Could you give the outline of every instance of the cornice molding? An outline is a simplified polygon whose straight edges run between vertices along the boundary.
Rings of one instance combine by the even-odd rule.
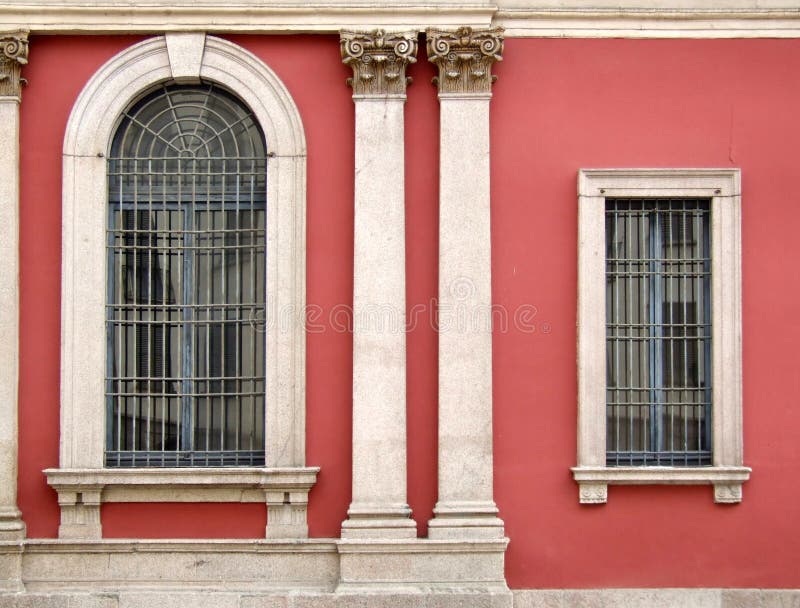
[[[221,0],[190,2],[186,0],[151,0],[146,3],[125,4],[108,0],[101,0],[90,5],[76,0],[56,0],[44,2],[9,0],[0,11],[0,30],[28,29],[35,33],[160,33],[172,31],[200,31],[213,34],[231,32],[261,34],[295,32],[336,33],[343,31],[369,31],[380,28],[390,31],[424,31],[426,27],[454,28],[464,25],[488,27],[498,7],[484,2],[457,4],[451,2],[392,2],[377,0],[369,2],[329,2],[316,4],[293,2],[274,4],[240,1],[226,4]]]
[[[440,94],[483,94],[491,92],[491,86],[497,77],[491,74],[492,64],[503,59],[503,28],[480,29],[476,30],[470,27],[462,27],[454,31],[445,31],[431,28],[427,30],[427,47],[429,60],[438,66],[439,76],[434,78],[434,84],[438,87]]]
[[[370,96],[379,97],[405,95],[406,87],[412,80],[405,75],[408,64],[416,62],[417,46],[417,32],[389,32],[380,29],[370,32],[360,32],[342,31],[340,41],[342,61],[353,69],[353,78],[347,79],[347,84],[352,87],[354,96]]]
[[[21,75],[22,66],[28,63],[28,47],[27,32],[20,31],[12,33],[0,33],[0,97],[12,97],[19,98],[21,94],[21,87],[25,82]]]
[[[695,0],[696,9],[681,1],[683,8],[653,7],[643,0],[595,0],[595,6],[565,7],[565,0],[476,0],[464,5],[451,0],[408,1],[376,0],[318,0],[314,5],[292,0],[236,0],[232,4],[219,0],[148,0],[136,3],[111,0],[7,0],[0,11],[0,32],[27,29],[34,33],[162,33],[168,31],[201,31],[211,33],[242,32],[260,34],[283,32],[304,32],[337,33],[342,30],[367,31],[379,28],[396,31],[423,31],[427,28],[453,29],[463,26],[478,28],[505,27],[505,37],[741,38],[800,38],[800,8],[787,8],[785,0],[724,0],[728,6],[710,8],[701,0]],[[661,0],[658,4],[666,4],[671,0]]]
[[[523,7],[511,7],[501,6],[493,17],[493,24],[504,27],[508,38],[523,37],[642,38],[800,38],[800,8],[619,8],[597,7],[589,8]]]

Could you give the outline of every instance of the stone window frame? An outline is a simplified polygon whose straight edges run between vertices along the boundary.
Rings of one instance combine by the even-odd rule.
[[[579,488],[580,503],[607,503],[607,485],[680,484],[684,485],[709,484],[714,485],[714,501],[720,503],[739,503],[742,498],[742,485],[749,477],[751,470],[743,465],[742,410],[741,245],[741,174],[739,168],[690,169],[580,169],[578,176],[578,395],[577,466],[571,469]],[[645,198],[650,197],[677,198],[683,197],[708,198],[711,202],[712,278],[712,412],[712,465],[692,467],[606,466],[605,250],[605,197]]]
[[[269,524],[266,535],[271,538],[307,536],[306,505],[319,468],[305,466],[305,274],[306,142],[300,114],[284,84],[260,59],[229,41],[199,33],[170,33],[138,43],[118,54],[97,71],[80,93],[68,121],[63,150],[61,392],[59,468],[43,471],[58,493],[61,510],[60,538],[101,538],[100,503],[105,502],[267,502]],[[189,83],[210,81],[229,89],[251,108],[265,135],[268,148],[267,179],[267,317],[264,323],[267,355],[265,452],[267,467],[234,468],[112,469],[104,467],[105,431],[105,288],[106,280],[107,154],[119,119],[130,103],[163,82]]]

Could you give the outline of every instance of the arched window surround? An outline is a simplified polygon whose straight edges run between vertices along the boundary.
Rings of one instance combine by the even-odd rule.
[[[305,503],[318,469],[305,467],[305,212],[306,147],[300,115],[286,87],[262,61],[236,44],[201,33],[177,33],[145,40],[118,54],[96,72],[78,97],[68,121],[63,150],[62,235],[61,435],[59,469],[47,469],[48,482],[58,491],[62,512],[61,537],[100,537],[99,503],[110,501],[267,501],[270,520],[267,536],[306,536]],[[106,264],[107,156],[119,118],[130,103],[162,82],[196,82],[202,80],[222,85],[249,106],[263,130],[267,144],[267,317],[264,334],[267,342],[265,468],[231,469],[116,470],[104,469],[105,288]]]

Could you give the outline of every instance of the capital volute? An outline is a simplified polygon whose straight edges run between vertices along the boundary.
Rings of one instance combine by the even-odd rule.
[[[21,75],[21,69],[28,61],[28,45],[27,32],[15,32],[11,33],[0,33],[0,96],[20,97],[21,85],[25,82]]]
[[[463,27],[453,31],[427,29],[427,47],[429,60],[438,66],[439,74],[433,81],[438,87],[440,93],[464,94],[475,93],[490,93],[492,83],[497,79],[491,72],[493,63],[501,61],[504,45],[503,28],[477,29]]]
[[[347,80],[348,85],[353,88],[354,96],[381,96],[404,95],[411,78],[406,77],[406,68],[408,64],[416,62],[417,46],[417,32],[386,32],[382,29],[369,32],[342,31],[340,37],[340,49],[343,62],[353,69],[353,77]]]

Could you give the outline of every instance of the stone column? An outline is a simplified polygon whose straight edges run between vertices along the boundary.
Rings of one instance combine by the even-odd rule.
[[[440,211],[439,242],[439,417],[438,444],[438,499],[429,528],[429,537],[435,539],[503,538],[504,528],[493,498],[491,272],[490,213],[490,154],[489,121],[493,63],[501,59],[503,41],[501,29],[475,30],[466,26],[455,31],[427,30],[428,58],[439,67],[439,75],[433,82],[438,86],[440,105]]]
[[[21,97],[21,67],[27,63],[28,49],[27,32],[0,33],[0,540],[15,540],[25,537],[25,528],[17,503],[19,317],[19,107]]]
[[[352,501],[342,528],[342,538],[407,538],[416,536],[415,522],[411,520],[406,491],[406,375],[405,296],[404,161],[404,111],[407,65],[416,61],[417,33],[389,33],[378,30],[370,33],[341,32],[342,61],[353,69],[352,87],[355,106],[355,191],[353,335],[353,464]]]

